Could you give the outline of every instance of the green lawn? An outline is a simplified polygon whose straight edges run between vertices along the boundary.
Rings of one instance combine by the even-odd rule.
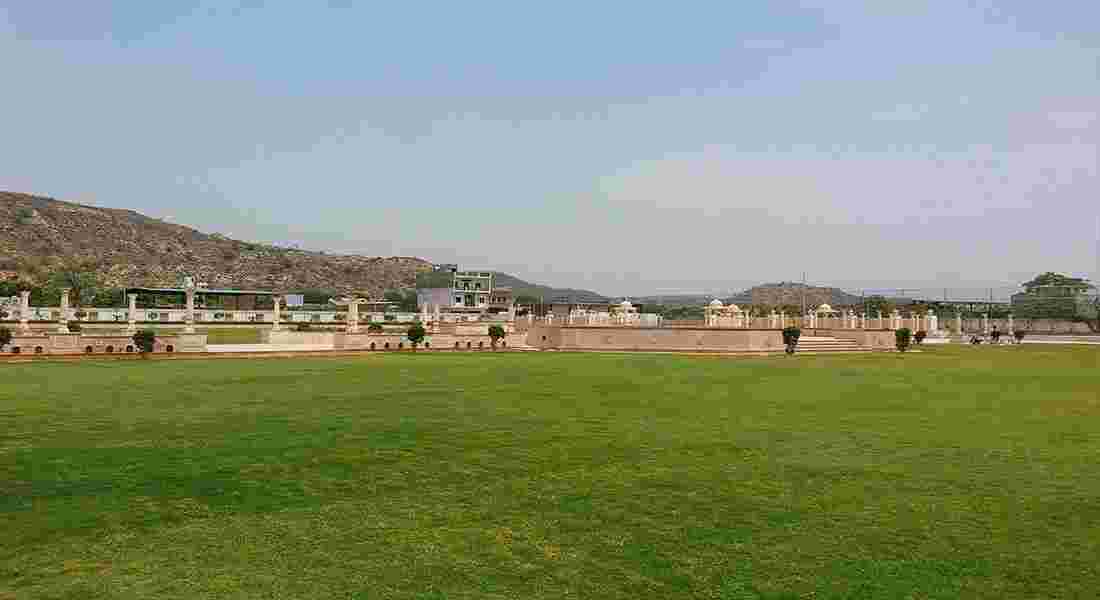
[[[1095,598],[1100,584],[1100,349],[1025,346],[940,348],[922,353],[738,359],[681,356],[548,353],[371,354],[349,359],[200,360],[0,364],[0,598],[970,598]]]

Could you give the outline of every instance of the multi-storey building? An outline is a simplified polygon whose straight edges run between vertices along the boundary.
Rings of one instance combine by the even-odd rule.
[[[454,303],[451,308],[459,309],[484,311],[488,309],[493,290],[493,276],[491,272],[462,271],[455,271],[453,281],[453,294]]]

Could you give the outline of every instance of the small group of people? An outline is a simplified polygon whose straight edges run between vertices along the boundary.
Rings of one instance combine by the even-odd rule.
[[[1001,333],[995,325],[990,332],[990,343],[995,344],[1000,344]],[[984,339],[981,335],[973,335],[971,338],[970,343],[975,345],[983,343]]]

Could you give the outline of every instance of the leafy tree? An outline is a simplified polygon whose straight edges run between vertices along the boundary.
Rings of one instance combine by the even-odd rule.
[[[121,307],[126,304],[125,295],[125,290],[122,288],[100,288],[94,295],[91,301],[91,305],[97,307]]]
[[[0,327],[0,351],[12,341],[13,335],[10,329],[6,327]]]
[[[99,290],[100,284],[98,277],[93,270],[88,269],[86,264],[74,264],[54,272],[50,277],[46,285],[46,294],[55,301],[60,297],[61,289],[70,287],[70,304],[75,307],[85,306],[90,304]]]
[[[383,299],[388,302],[397,303],[399,312],[417,312],[417,298],[415,290],[386,290],[383,295]]]
[[[868,315],[875,315],[880,314],[884,316],[891,314],[896,308],[895,304],[881,295],[866,296],[864,303],[865,309]]]
[[[422,324],[418,322],[410,326],[407,332],[407,337],[411,343],[413,351],[415,351],[418,345],[425,339],[426,331]]]
[[[504,329],[501,325],[491,325],[488,329],[488,334],[491,341],[491,348],[495,351],[498,342],[506,336],[506,333]]]
[[[904,352],[909,349],[912,333],[909,328],[901,328],[895,331],[895,338],[896,346],[899,352]]]
[[[1055,272],[1047,272],[1039,275],[1029,281],[1021,285],[1030,293],[1036,292],[1042,288],[1062,288],[1068,291],[1069,294],[1074,294],[1083,293],[1095,287],[1083,278],[1074,278]]]
[[[368,325],[367,330],[369,333],[376,334],[381,333],[385,330],[382,324],[373,322]]]
[[[133,334],[132,339],[135,345],[142,354],[147,354],[153,352],[155,344],[156,334],[154,330],[146,329],[137,332]]]
[[[520,294],[515,297],[515,301],[517,304],[521,304],[530,305],[537,304],[541,301],[538,297],[527,294]]]
[[[788,354],[794,354],[801,334],[800,328],[794,327],[788,327],[782,330],[782,334],[785,347],[785,352]]]

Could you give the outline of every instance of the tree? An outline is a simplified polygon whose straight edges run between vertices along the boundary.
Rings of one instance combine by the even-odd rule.
[[[796,327],[788,327],[782,330],[782,335],[785,347],[785,352],[788,354],[794,354],[802,331]]]
[[[891,314],[895,310],[896,306],[893,302],[880,295],[867,296],[864,302],[865,310],[868,315],[875,315],[880,314],[884,316]]]
[[[133,334],[132,339],[139,352],[144,355],[153,352],[154,350],[156,335],[155,331],[150,329],[144,329]]]
[[[912,331],[908,328],[901,328],[895,331],[895,338],[896,346],[899,352],[903,352],[907,351],[910,345],[910,341],[912,336]]]
[[[1029,293],[1036,292],[1043,288],[1061,288],[1068,291],[1068,295],[1072,295],[1086,292],[1095,287],[1085,279],[1081,278],[1074,278],[1055,272],[1047,272],[1039,275],[1022,285]]]
[[[98,278],[94,271],[87,268],[88,264],[73,264],[65,267],[52,273],[46,285],[46,295],[56,301],[60,297],[61,289],[70,288],[70,302],[73,307],[78,307],[90,304],[99,291],[100,283]]]
[[[121,307],[125,305],[125,291],[121,288],[101,288],[95,293],[91,301],[91,305],[97,307]]]
[[[498,341],[504,338],[506,335],[504,328],[500,325],[491,325],[488,329],[488,334],[491,340],[491,348],[495,351]]]
[[[417,312],[417,296],[415,290],[386,290],[383,295],[383,299],[388,302],[397,303],[399,312]]]
[[[10,329],[6,327],[0,327],[0,351],[12,341],[13,335]]]
[[[421,323],[417,322],[410,326],[407,332],[407,337],[411,343],[413,351],[415,351],[419,343],[423,341],[427,332]]]

